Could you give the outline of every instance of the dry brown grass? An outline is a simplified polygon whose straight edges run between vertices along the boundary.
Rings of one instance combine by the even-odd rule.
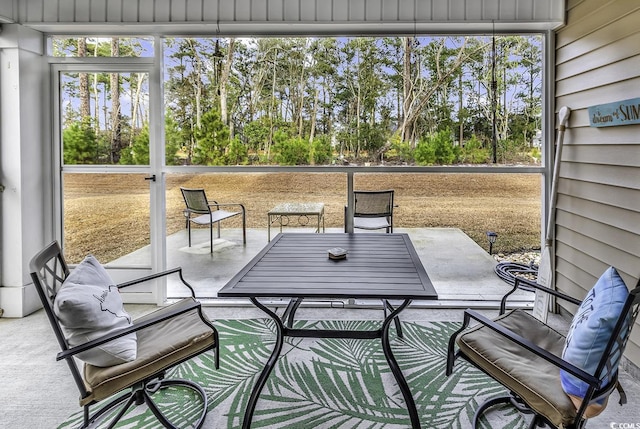
[[[528,174],[424,174],[360,173],[355,175],[355,189],[395,189],[398,208],[394,211],[394,225],[400,227],[458,227],[483,247],[487,249],[485,232],[489,230],[496,231],[499,237],[494,249],[504,253],[540,248],[540,176]],[[131,174],[101,175],[66,174],[65,179],[65,250],[70,261],[77,262],[88,253],[94,253],[100,260],[109,261],[149,243],[149,189],[143,175]],[[221,174],[189,174],[171,175],[167,177],[167,233],[170,234],[184,228],[183,203],[179,187],[202,187],[206,189],[208,197],[219,202],[241,202],[247,208],[247,227],[252,228],[266,228],[266,213],[278,202],[324,202],[327,227],[342,227],[346,200],[346,173],[226,173]],[[240,219],[236,217],[225,221],[227,227],[240,227]]]

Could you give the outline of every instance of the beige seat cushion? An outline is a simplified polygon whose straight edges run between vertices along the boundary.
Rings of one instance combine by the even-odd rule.
[[[367,217],[354,217],[354,228],[367,229],[380,229],[387,228],[391,226],[389,222],[386,217],[377,217],[373,218]]]
[[[559,368],[481,324],[458,336],[457,343],[463,353],[485,371],[523,399],[536,411],[558,427],[572,423],[577,414],[574,405],[562,389]],[[513,310],[495,320],[499,324],[557,356],[561,356],[565,341],[565,337],[522,310]]]
[[[84,376],[87,389],[90,393],[88,397],[80,399],[80,405],[83,406],[94,401],[99,401],[125,388],[173,365],[173,364],[209,348],[214,345],[214,336],[211,328],[200,319],[198,312],[194,310],[144,329],[137,331],[137,358],[133,361],[109,367],[101,367],[85,364],[84,369]],[[134,324],[176,308],[187,306],[194,302],[192,298],[186,298],[170,306],[162,308],[150,314],[136,320]]]

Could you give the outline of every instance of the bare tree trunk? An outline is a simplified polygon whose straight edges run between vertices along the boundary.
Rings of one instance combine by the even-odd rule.
[[[320,89],[317,85],[316,87],[311,116],[311,122],[310,131],[309,144],[312,148],[314,137],[315,137],[316,121]],[[313,165],[315,164],[315,158],[313,155],[310,160],[310,164]]]
[[[309,142],[312,143],[314,139],[315,135],[316,125],[317,119],[316,119],[318,107],[320,88],[316,86],[315,94],[313,104],[311,118],[311,125]]]
[[[201,128],[202,110],[201,106],[202,90],[202,77],[203,69],[202,62],[193,43],[192,39],[188,39],[189,43],[196,65],[196,75],[197,79],[195,91],[195,102],[196,118],[195,125],[197,129]]]
[[[133,141],[133,129],[137,127],[139,106],[140,104],[140,96],[142,89],[142,87],[145,76],[142,72],[137,75],[137,81],[136,85],[135,94],[132,100],[132,117],[131,121],[132,125],[132,131],[130,134],[130,140],[129,144],[132,145]]]
[[[79,86],[80,108],[81,120],[85,120],[91,118],[90,104],[89,81],[89,77],[87,73],[79,73]],[[77,46],[78,52],[78,57],[87,57],[87,51],[86,38],[78,38]]]
[[[277,49],[275,55],[274,53],[272,76],[272,85],[271,102],[269,112],[269,120],[270,124],[269,133],[269,139],[267,143],[266,156],[267,154],[267,161],[270,157],[270,148],[273,143],[274,133],[274,123],[275,95],[276,73]]]
[[[100,128],[100,117],[99,119],[100,111],[99,101],[98,82],[98,74],[93,72],[93,93],[95,108],[94,114],[95,116],[95,129],[97,133]],[[94,45],[94,54],[93,52],[94,57],[98,57],[98,41]],[[104,119],[105,127],[107,122],[106,111],[106,106],[103,109],[105,115]],[[106,104],[106,98],[103,102]],[[105,90],[106,93],[106,87]]]
[[[401,129],[406,131],[410,126],[411,132],[405,134],[409,136],[413,136],[411,141],[415,141],[415,125],[420,115],[429,103],[433,94],[437,92],[450,76],[457,71],[468,57],[465,51],[466,42],[461,46],[455,59],[447,66],[446,70],[440,69],[440,58],[445,47],[442,43],[436,54],[436,58],[435,62],[437,66],[435,81],[427,87],[425,83],[413,82],[411,100],[405,114],[404,120]]]
[[[231,38],[230,37],[229,41],[227,53],[227,57],[223,67],[221,76],[220,81],[220,96],[221,118],[223,123],[228,126],[229,125],[228,102],[228,91],[227,87],[231,69],[232,65],[233,56],[235,45],[235,39]]]
[[[413,91],[412,68],[412,54],[414,39],[413,37],[406,37],[404,40],[403,80],[403,102],[401,135],[403,141],[411,141],[412,131],[411,122],[407,121],[413,100]]]
[[[122,147],[121,128],[120,83],[120,77],[119,73],[110,73],[111,116],[111,157],[113,163],[117,163],[120,158]],[[118,38],[115,37],[111,39],[111,53],[112,57],[119,57],[120,53],[119,48],[119,43]]]
[[[461,69],[459,76],[459,98],[458,109],[459,131],[459,146],[463,148],[464,127],[462,114],[463,104],[463,74]]]
[[[298,131],[298,137],[302,139],[303,133],[303,118],[305,86],[305,69],[304,60],[303,58],[302,69],[300,74],[300,78],[298,86],[299,88],[299,102],[297,107]],[[304,52],[305,56],[307,55],[306,49]]]
[[[360,141],[361,129],[360,125],[361,117],[360,111],[361,107],[360,102],[361,104],[361,92],[360,83],[358,79],[358,84],[356,102],[356,149],[355,154],[358,158],[360,151]]]

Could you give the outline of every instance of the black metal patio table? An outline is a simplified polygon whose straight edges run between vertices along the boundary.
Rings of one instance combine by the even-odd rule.
[[[274,349],[252,391],[244,417],[243,428],[249,429],[258,398],[280,354],[285,337],[381,339],[383,352],[405,400],[413,429],[420,429],[419,417],[412,394],[390,347],[389,330],[391,323],[395,320],[398,334],[402,336],[398,316],[414,299],[429,300],[437,299],[437,294],[407,234],[362,233],[358,234],[336,233],[330,234],[280,233],[217,293],[219,297],[246,297],[275,321],[277,338]],[[293,324],[295,313],[304,298],[345,299],[379,299],[383,301],[386,316],[380,328],[372,331],[348,330],[294,329]],[[269,298],[289,298],[289,304],[281,317],[259,300]],[[328,250],[337,247],[348,251],[346,259],[333,260],[328,257]],[[389,300],[402,301],[395,309],[389,304]]]

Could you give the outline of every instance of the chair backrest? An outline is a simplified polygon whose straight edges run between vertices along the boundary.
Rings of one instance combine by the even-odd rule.
[[[57,241],[53,241],[31,259],[29,266],[31,277],[44,309],[62,351],[69,349],[69,345],[67,341],[59,321],[54,312],[54,301],[64,281],[70,273],[70,271]],[[66,358],[66,360],[82,397],[86,396],[87,392],[79,369],[73,357]]]
[[[205,214],[210,213],[208,202],[204,189],[190,189],[180,187],[187,209],[194,213]]]
[[[380,191],[354,191],[354,216],[365,217],[376,217],[391,216],[393,211],[394,190],[384,190]]]

